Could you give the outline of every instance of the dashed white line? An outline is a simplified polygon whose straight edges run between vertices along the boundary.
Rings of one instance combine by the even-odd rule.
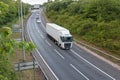
[[[45,41],[50,47],[51,45],[46,39]]]
[[[102,70],[91,63],[90,62],[79,55],[77,54],[79,53],[77,53],[73,50],[70,51],[72,52],[80,58],[95,68],[101,72],[106,75],[113,80],[117,80]]]
[[[36,28],[38,28],[35,22],[34,24],[37,31],[38,29]]]
[[[52,73],[56,79],[56,80],[60,80],[59,79],[53,71],[49,66],[42,56],[38,50],[37,48],[36,50],[39,54],[43,61],[46,65],[48,68]],[[28,35],[31,41],[34,43],[30,35],[29,31],[28,30]],[[46,74],[47,80],[48,78]]]
[[[44,38],[46,38],[42,35],[41,33],[41,37]]]
[[[38,32],[39,33],[40,33],[39,29]]]
[[[54,50],[63,60],[64,58],[55,48]]]
[[[82,72],[77,69],[74,65],[70,64],[71,67],[73,68],[80,74],[87,80],[89,80],[89,78],[85,76]]]
[[[45,38],[41,33],[39,29],[38,32],[39,34],[40,32],[40,36],[43,38]]]

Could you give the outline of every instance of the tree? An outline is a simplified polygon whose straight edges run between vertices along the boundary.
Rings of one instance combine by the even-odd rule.
[[[16,42],[13,38],[12,40],[11,37],[12,33],[11,28],[7,27],[3,27],[3,25],[7,25],[7,23],[9,23],[16,19],[18,14],[18,10],[17,10],[19,5],[18,4],[17,5],[18,1],[12,0],[0,0],[0,80],[16,80],[17,78],[12,66],[11,67],[11,62],[9,61],[9,57],[11,56],[8,56],[13,54],[15,49],[17,48],[21,48],[23,47],[28,51],[30,51],[34,49],[35,47],[36,46],[32,44],[34,43],[28,42],[18,42],[20,43]],[[28,5],[24,4],[26,6],[24,7],[28,9]],[[28,13],[26,9],[26,14]]]
[[[21,6],[17,4],[20,3],[18,1],[10,0],[1,0],[0,3],[0,26],[1,26],[8,23],[9,22],[11,22],[17,18],[18,14],[18,7]],[[28,9],[29,5],[24,3],[23,2],[24,8],[22,9],[27,9],[23,11],[25,11],[25,16],[28,12]]]
[[[68,28],[70,31],[71,32],[76,35],[82,39],[87,41],[93,43],[93,44],[108,50],[115,53],[115,54],[119,54],[120,52],[120,25],[120,13],[119,15],[120,9],[120,0],[62,0],[60,1],[58,0],[54,2],[45,3],[47,16],[51,22],[53,22],[61,25],[64,27]],[[116,56],[120,56],[120,55],[118,55]]]
[[[8,5],[2,2],[0,2],[0,15],[8,11]]]
[[[26,50],[30,51],[34,49],[36,47],[32,44],[34,43],[28,42],[30,43],[25,42],[21,42],[19,43],[12,39],[11,40],[11,35],[12,33],[11,28],[7,27],[2,27],[4,28],[0,28],[0,72],[1,76],[0,74],[0,80],[2,79],[3,80],[16,80],[15,73],[11,66],[9,65],[11,65],[9,59],[9,55],[14,53],[14,51],[16,48],[20,48],[24,47]]]
[[[5,15],[8,11],[9,10],[8,7],[10,7],[6,4],[0,1],[0,25],[3,24],[5,20],[4,21]]]
[[[88,7],[84,6],[85,8],[83,16],[84,14],[84,18],[91,18],[96,21],[96,20],[100,20],[101,19],[107,21],[109,21],[114,20],[120,16],[119,14],[120,8],[120,4],[117,3],[117,1],[109,0],[91,0],[91,2],[88,1],[88,6],[86,6]]]

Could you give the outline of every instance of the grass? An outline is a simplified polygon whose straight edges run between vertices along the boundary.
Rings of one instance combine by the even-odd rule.
[[[20,72],[16,71],[16,73],[18,77],[18,80],[20,76],[21,80],[44,80],[44,77],[42,76],[44,76],[41,70],[40,72],[40,69],[37,69],[33,70],[35,69],[32,69],[23,71]],[[12,55],[10,60],[11,60],[12,63],[15,64],[13,63],[18,63],[23,62],[23,55],[22,50],[18,49],[16,49],[15,52],[16,53]],[[26,58],[26,62],[30,62],[34,60],[31,54],[27,52],[25,52]],[[35,73],[35,77],[34,75]]]
[[[42,76],[44,76],[41,70],[40,72],[40,69],[36,69],[35,70],[33,69],[29,69],[31,70],[19,71],[21,72],[16,71],[16,73],[18,77],[18,79],[25,80],[44,80],[44,77]],[[16,49],[15,52],[16,53],[11,56],[11,61],[13,64],[16,63],[23,62],[23,55],[22,50],[18,49]],[[21,38],[22,34],[21,32],[15,32],[12,34],[12,38],[15,39],[16,39],[19,38],[17,39]],[[27,52],[25,53],[26,57],[26,61],[29,62],[34,60],[31,54]],[[27,19],[27,17],[29,17],[30,14],[24,17],[26,18],[23,19]],[[16,22],[17,24],[19,23],[17,22]],[[34,75],[35,73],[35,77]]]
[[[17,38],[21,38],[22,34],[23,33],[18,32],[20,33],[14,33],[12,34],[12,38],[17,39]]]

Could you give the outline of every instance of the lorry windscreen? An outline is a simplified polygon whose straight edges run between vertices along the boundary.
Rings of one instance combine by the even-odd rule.
[[[61,37],[62,42],[72,42],[73,41],[72,37]]]

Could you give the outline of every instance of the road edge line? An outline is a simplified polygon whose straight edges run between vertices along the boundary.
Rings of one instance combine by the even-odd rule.
[[[39,54],[45,64],[55,77],[57,79],[55,80],[59,80],[59,79],[55,74],[51,68],[49,67],[47,63],[40,54],[40,53],[37,48],[36,50]],[[34,43],[28,31],[27,30],[28,34],[29,37],[31,42],[32,41]],[[47,76],[43,70],[44,74],[48,80],[49,80]],[[27,27],[28,29],[28,25],[27,23]]]
[[[72,52],[77,56],[89,64],[93,67],[95,68],[107,76],[113,80],[117,80],[116,79],[107,73],[96,66],[81,56],[76,52],[73,50],[70,51]]]
[[[91,50],[87,48],[86,47],[76,43],[77,42],[74,42],[77,46],[89,53],[103,61],[104,61],[115,68],[119,70],[120,70],[120,66],[109,60],[97,54]]]

